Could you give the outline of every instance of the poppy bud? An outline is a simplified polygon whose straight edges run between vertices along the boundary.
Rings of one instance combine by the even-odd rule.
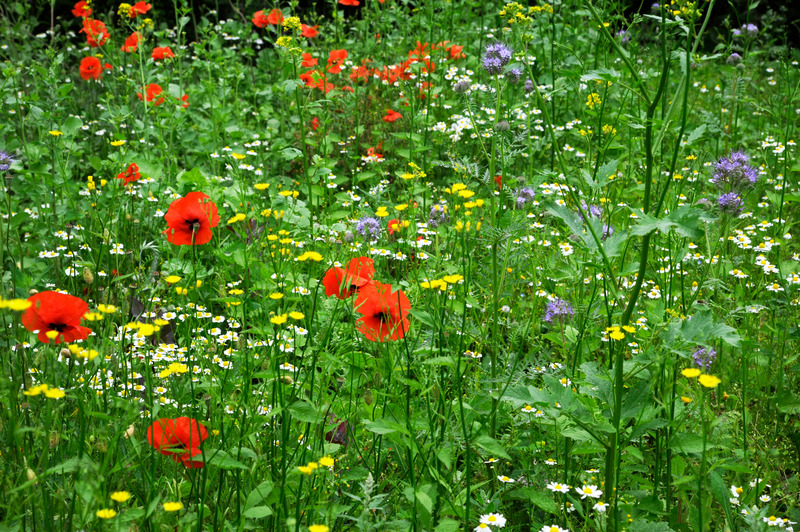
[[[495,126],[495,130],[499,132],[507,131],[510,129],[510,125],[508,121],[499,121]]]
[[[50,434],[49,440],[49,444],[51,448],[55,448],[59,443],[60,439],[59,434],[55,432],[54,432]]]
[[[34,289],[30,289],[28,293],[31,295],[34,295],[38,293],[38,290]]]
[[[373,401],[373,394],[371,389],[367,389],[364,394],[364,400],[366,405],[372,405]]]
[[[84,267],[82,274],[83,281],[87,284],[92,284],[94,279],[92,271],[88,267]]]
[[[63,358],[70,358],[71,354],[71,352],[66,348],[65,348],[60,351],[60,356]]]
[[[31,468],[27,468],[26,473],[26,475],[29,481],[34,482],[38,479],[36,474]]]
[[[281,380],[284,384],[290,385],[294,383],[294,381],[292,377],[288,375],[286,375],[282,377]]]
[[[134,435],[135,431],[135,425],[131,424],[126,430],[123,434],[126,439],[128,439]]]
[[[103,453],[107,452],[108,448],[107,444],[104,440],[100,440],[96,443],[95,447],[99,452]]]

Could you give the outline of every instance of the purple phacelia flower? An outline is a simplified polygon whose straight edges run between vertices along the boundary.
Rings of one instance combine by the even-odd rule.
[[[368,238],[371,240],[376,240],[380,234],[381,230],[381,223],[377,218],[369,217],[364,217],[357,222],[356,227],[356,231],[363,237]]]
[[[720,211],[727,214],[738,214],[741,210],[743,206],[743,202],[737,193],[731,192],[732,193],[727,193],[720,196],[717,201]]]
[[[523,187],[517,191],[516,196],[515,203],[517,209],[522,209],[526,203],[533,201],[535,194],[535,190],[529,187]]]
[[[499,75],[501,72],[503,67],[509,63],[513,55],[513,50],[507,46],[498,42],[488,45],[482,60],[482,66],[490,75]]]
[[[440,225],[446,223],[448,219],[447,214],[447,209],[446,205],[441,204],[437,204],[432,206],[430,211],[428,220],[427,222],[431,228],[436,228]]]
[[[511,83],[516,84],[520,82],[522,76],[522,72],[520,68],[514,67],[507,73],[507,77]]]
[[[742,61],[742,57],[739,53],[734,52],[730,54],[731,55],[727,58],[726,63],[734,65],[739,63]]]
[[[564,323],[569,321],[574,314],[574,310],[570,304],[563,299],[555,298],[547,304],[545,315],[542,320],[549,323],[557,322]]]
[[[703,371],[708,371],[715,360],[717,355],[716,351],[712,348],[708,348],[700,346],[692,353],[692,358],[696,366]]]
[[[758,170],[748,163],[749,157],[743,152],[732,151],[728,158],[722,158],[716,163],[715,168],[716,172],[712,178],[711,182],[721,190],[725,190],[740,191],[744,189],[751,188],[758,182]]]
[[[8,152],[0,150],[0,171],[5,171],[9,170],[12,164],[16,162]]]

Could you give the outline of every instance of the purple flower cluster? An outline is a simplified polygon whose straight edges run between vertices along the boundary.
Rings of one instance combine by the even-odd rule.
[[[356,227],[356,231],[363,237],[368,238],[371,240],[376,240],[380,234],[381,230],[381,223],[377,218],[369,217],[364,217],[357,222]]]
[[[701,347],[696,349],[692,354],[693,361],[697,367],[704,371],[708,371],[715,360],[717,355],[716,351],[712,348]]]
[[[624,29],[622,29],[617,32],[616,32],[615,36],[620,37],[621,39],[621,44],[624,44],[630,41],[630,34]]]
[[[749,156],[741,151],[732,151],[728,157],[722,158],[715,164],[715,173],[711,181],[721,192],[716,203],[722,213],[731,214],[738,214],[743,206],[742,196],[744,192],[754,187],[759,178],[758,170],[749,164]]]
[[[743,206],[743,202],[736,191],[720,195],[717,202],[719,208],[722,213],[731,214],[738,214],[741,210]]]
[[[574,314],[574,310],[570,304],[567,301],[557,298],[548,303],[543,321],[550,323],[554,321],[562,323],[568,322]]]
[[[514,67],[507,73],[507,77],[511,83],[516,84],[520,82],[522,77],[522,72],[520,68]]]
[[[749,23],[747,24],[742,24],[741,28],[735,29],[732,32],[734,36],[740,36],[744,35],[748,37],[755,37],[759,32],[758,28],[755,24]]]
[[[0,171],[8,171],[12,164],[16,162],[8,152],[0,150]]]
[[[525,204],[534,200],[535,192],[533,188],[527,187],[523,187],[517,191],[516,198],[516,208],[520,209],[524,208]]]
[[[711,181],[720,189],[724,189],[728,188],[737,191],[747,188],[752,188],[758,181],[758,170],[749,164],[749,156],[743,152],[732,151],[728,158],[722,158],[717,162],[715,167],[716,171]]]
[[[503,67],[509,63],[513,55],[513,50],[507,46],[498,42],[488,45],[482,60],[482,67],[491,75],[499,75],[501,72]]]
[[[448,219],[447,214],[447,209],[445,205],[437,204],[432,206],[430,211],[428,220],[427,222],[431,228],[436,228],[440,225],[446,223]]]

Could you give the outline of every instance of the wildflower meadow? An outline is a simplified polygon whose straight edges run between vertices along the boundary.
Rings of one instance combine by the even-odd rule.
[[[10,1],[0,4],[0,213],[0,531],[407,531],[644,532],[796,530],[800,519],[800,166],[795,140],[800,122],[800,51],[793,46],[793,2],[714,0],[630,3],[614,0],[533,0],[527,3],[468,0],[330,0],[315,2],[264,0]]]

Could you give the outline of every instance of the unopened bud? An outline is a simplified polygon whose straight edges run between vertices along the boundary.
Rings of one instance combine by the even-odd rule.
[[[31,468],[27,468],[26,473],[26,475],[29,481],[34,482],[38,479],[36,474]]]
[[[465,93],[470,90],[471,86],[470,83],[465,80],[460,80],[453,88],[454,92],[461,94]]]
[[[50,435],[49,440],[49,444],[51,448],[55,448],[59,443],[60,439],[59,434],[53,431]]]
[[[282,377],[281,380],[284,384],[290,385],[294,383],[294,381],[292,377],[288,375],[286,375]]]
[[[128,439],[134,435],[135,431],[135,425],[131,424],[126,430],[123,434],[126,439]]]
[[[371,389],[367,389],[364,394],[364,398],[365,404],[369,406],[373,403],[373,394]]]
[[[63,358],[70,358],[71,354],[70,350],[66,348],[63,348],[60,352],[60,356]]]
[[[86,284],[92,284],[94,279],[94,277],[92,272],[89,267],[84,267],[82,275],[83,279]]]

